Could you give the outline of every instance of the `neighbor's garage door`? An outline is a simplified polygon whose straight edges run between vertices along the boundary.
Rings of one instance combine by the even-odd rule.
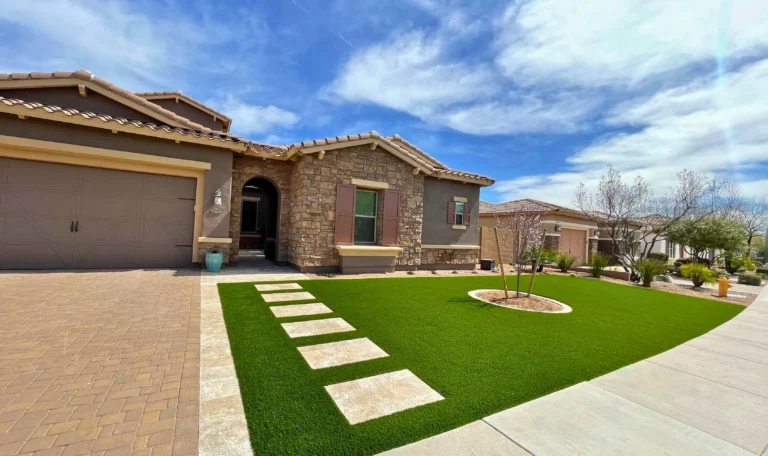
[[[164,267],[182,267],[191,265],[194,225],[194,203],[196,183],[194,179],[21,160],[0,158],[0,269],[121,268]]]
[[[586,230],[563,229],[561,229],[560,244],[559,252],[568,252],[577,257],[578,257],[577,264],[584,264],[586,261],[585,257],[586,247]]]

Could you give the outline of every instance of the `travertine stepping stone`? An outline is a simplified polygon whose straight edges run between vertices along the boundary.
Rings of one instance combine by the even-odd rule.
[[[297,348],[313,370],[341,365],[365,361],[390,356],[367,338],[356,339],[301,347]]]
[[[351,325],[341,318],[331,318],[327,319],[317,320],[303,322],[283,323],[282,326],[289,336],[291,338],[305,337],[319,335],[343,332],[352,331],[356,330]]]
[[[288,290],[303,289],[300,285],[296,283],[285,283],[281,284],[259,284],[255,285],[256,289],[261,292],[268,291]]]
[[[325,388],[342,413],[352,425],[444,399],[440,394],[435,391],[417,377],[408,369],[327,386]]]
[[[321,303],[315,303],[311,304],[300,304],[276,306],[269,307],[270,309],[277,318],[282,318],[300,316],[305,316],[332,313],[331,309]]]
[[[263,294],[262,297],[264,301],[269,303],[276,302],[294,301],[305,300],[311,300],[316,299],[313,295],[308,292],[292,292],[290,293],[277,293]]]

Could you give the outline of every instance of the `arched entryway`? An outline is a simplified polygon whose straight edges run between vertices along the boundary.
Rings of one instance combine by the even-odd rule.
[[[248,180],[244,185],[242,191],[240,233],[239,248],[242,256],[246,256],[248,252],[254,252],[263,251],[264,256],[270,260],[277,260],[278,215],[279,211],[279,193],[275,185],[266,179],[258,177]]]

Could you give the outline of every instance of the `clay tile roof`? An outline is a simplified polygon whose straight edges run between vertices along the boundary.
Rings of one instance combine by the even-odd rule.
[[[154,131],[159,131],[171,135],[192,136],[196,138],[201,138],[244,145],[250,149],[280,156],[285,155],[287,151],[286,146],[276,146],[250,141],[240,137],[210,130],[206,131],[196,130],[146,122],[90,112],[82,112],[76,109],[59,107],[54,105],[46,105],[35,102],[30,102],[18,99],[11,99],[0,96],[0,106],[17,107],[23,107],[30,111],[41,110],[51,114],[58,114],[72,117],[77,116],[95,123],[115,123],[121,125],[129,125],[138,129],[145,128]]]
[[[149,97],[156,98],[164,98],[171,99],[177,97],[184,100],[188,103],[211,113],[221,119],[229,122],[233,121],[230,117],[213,109],[209,106],[189,96],[182,93],[181,91],[177,90],[178,91],[144,92],[136,92],[135,95],[145,99]]]
[[[204,126],[203,126],[163,108],[133,93],[119,87],[107,81],[94,76],[93,74],[85,70],[78,70],[73,72],[62,72],[58,71],[50,73],[35,72],[33,73],[22,73],[0,74],[0,81],[4,80],[45,79],[78,79],[90,82],[97,85],[102,88],[121,96],[154,112],[165,119],[170,120],[181,125],[185,128],[196,130],[209,134],[216,131]]]
[[[480,214],[500,214],[516,212],[534,211],[551,212],[555,212],[576,217],[585,218],[585,215],[580,211],[562,206],[533,199],[527,198],[528,199],[515,200],[497,204],[482,202],[480,203]]]

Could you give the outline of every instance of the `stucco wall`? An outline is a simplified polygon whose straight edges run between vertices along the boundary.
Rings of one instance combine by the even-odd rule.
[[[77,87],[30,88],[8,89],[0,89],[0,96],[53,105],[65,108],[73,108],[81,111],[92,112],[99,114],[107,114],[117,117],[123,117],[127,119],[158,123],[158,120],[89,89],[87,98],[81,96]]]
[[[423,208],[424,177],[420,174],[414,177],[412,167],[388,152],[378,149],[371,151],[368,145],[327,151],[323,160],[318,160],[315,154],[303,157],[296,162],[291,182],[293,194],[291,213],[290,257],[292,262],[302,268],[326,268],[339,266],[339,259],[335,249],[335,219],[336,187],[338,183],[350,183],[353,178],[389,183],[390,190],[401,192],[401,215],[399,226],[398,243],[404,250],[397,260],[397,266],[416,265],[420,264]],[[377,221],[377,230],[380,235],[381,217]],[[382,207],[382,192],[379,192],[379,207]]]
[[[181,100],[177,104],[175,99],[155,99],[149,101],[190,120],[194,122],[209,128],[220,131],[223,129],[223,122],[219,120],[214,121],[213,116]]]
[[[429,177],[424,177],[424,215],[422,233],[422,244],[429,245],[478,245],[479,209],[479,197],[480,191],[479,186],[448,180],[441,180]],[[466,198],[472,209],[469,225],[466,230],[459,230],[453,229],[452,225],[447,223],[448,205],[455,197]]]
[[[0,135],[12,136],[93,147],[211,163],[211,170],[205,172],[204,209],[202,236],[213,237],[229,237],[229,210],[233,152],[223,149],[187,143],[176,144],[173,140],[158,139],[124,133],[115,134],[110,131],[30,118],[23,120],[14,115],[0,114]],[[216,189],[220,189],[223,196],[223,213],[215,214],[210,211],[213,205],[213,196]]]

